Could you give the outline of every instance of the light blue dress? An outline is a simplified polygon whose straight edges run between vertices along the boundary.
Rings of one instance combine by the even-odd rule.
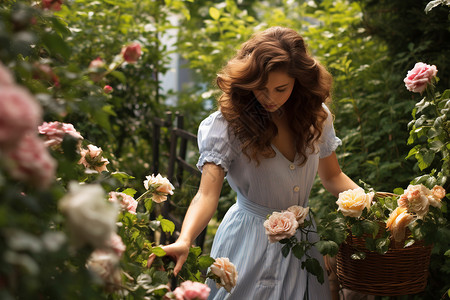
[[[204,163],[211,162],[224,168],[228,182],[237,195],[237,201],[227,212],[216,233],[211,252],[212,258],[227,257],[236,266],[238,273],[237,284],[230,294],[223,288],[218,289],[212,280],[207,282],[211,290],[209,299],[266,300],[275,300],[312,299],[323,300],[330,299],[329,285],[325,271],[325,282],[321,285],[312,274],[301,268],[301,261],[290,253],[286,258],[282,256],[280,243],[269,243],[263,224],[267,215],[275,211],[284,210],[293,205],[308,206],[308,199],[318,168],[319,159],[330,155],[341,142],[335,135],[331,115],[324,105],[329,114],[316,152],[309,154],[307,162],[299,168],[297,161],[291,162],[273,146],[276,156],[268,159],[261,159],[259,167],[242,153],[238,139],[228,132],[227,123],[220,111],[216,111],[204,120],[199,126],[198,137],[200,156],[197,166],[201,170]],[[318,259],[323,267],[323,256],[314,248],[309,251],[310,255]],[[309,241],[315,241],[319,238],[314,234],[309,234]],[[297,239],[302,240],[298,232]],[[297,154],[295,160],[299,159]]]

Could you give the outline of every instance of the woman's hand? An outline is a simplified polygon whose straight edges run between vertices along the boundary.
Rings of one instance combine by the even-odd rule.
[[[178,274],[186,260],[188,256],[190,246],[186,243],[180,241],[176,241],[175,243],[165,246],[160,247],[166,252],[166,256],[168,256],[174,259],[176,263],[175,267],[174,268],[174,273],[175,277]],[[156,257],[156,255],[152,253],[148,258],[147,267],[150,268],[154,261]]]

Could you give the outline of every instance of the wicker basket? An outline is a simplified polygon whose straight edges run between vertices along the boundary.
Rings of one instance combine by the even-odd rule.
[[[421,241],[417,241],[411,246],[403,248],[403,243],[396,243],[392,241],[389,250],[383,255],[368,250],[365,246],[365,239],[349,235],[345,243],[342,243],[336,258],[337,264],[337,275],[341,286],[364,294],[382,296],[393,296],[413,294],[418,293],[424,290],[427,284],[428,271],[432,246],[426,245]],[[352,254],[363,251],[366,255],[365,259],[351,259]],[[382,195],[389,195],[385,193]]]

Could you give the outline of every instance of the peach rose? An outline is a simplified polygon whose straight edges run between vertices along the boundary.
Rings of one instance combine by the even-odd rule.
[[[369,209],[371,205],[371,202],[374,196],[374,192],[365,193],[364,189],[360,187],[349,190],[339,193],[339,196],[336,202],[339,206],[338,210],[340,210],[344,216],[348,216],[358,218],[361,216],[362,212],[365,208]]]
[[[292,237],[296,232],[296,231],[299,226],[297,219],[295,214],[289,211],[284,211],[282,212],[275,212],[264,222],[265,232],[268,237],[270,243],[274,243],[284,239]]]
[[[428,197],[431,193],[429,189],[427,189],[424,185],[420,184],[418,185],[409,185],[408,187],[400,197],[397,201],[399,207],[403,207],[407,209],[411,213],[415,213],[420,220],[428,213],[429,209],[430,202]]]
[[[430,194],[428,197],[430,205],[439,208],[441,208],[442,204],[441,199],[445,197],[446,193],[445,189],[441,186],[435,185],[430,192]]]
[[[78,163],[78,164],[82,164],[87,168],[92,168],[98,172],[100,173],[104,171],[108,171],[106,165],[110,163],[109,162],[106,158],[102,157],[103,152],[101,148],[90,144],[91,145],[87,145],[88,149],[83,149],[80,151],[81,157]]]
[[[129,63],[133,63],[137,62],[140,57],[142,53],[140,44],[136,42],[134,42],[122,48],[121,53],[125,61]]]
[[[34,98],[34,96],[25,89],[16,85],[8,85],[6,86],[1,86],[0,115],[0,147],[2,150],[15,148],[23,136],[28,132],[35,131],[38,126],[41,122],[42,110],[40,106]]]
[[[45,136],[45,145],[48,147],[52,147],[57,146],[62,143],[65,135],[68,134],[77,139],[82,140],[83,138],[80,133],[76,131],[73,125],[69,123],[63,123],[55,121],[56,122],[45,122],[38,127],[39,133]]]
[[[28,182],[37,187],[48,188],[55,179],[56,166],[56,162],[49,153],[42,140],[32,133],[29,133],[22,138],[16,148],[5,152],[5,156],[10,159],[8,164],[8,168],[11,175],[15,179]]]
[[[146,176],[147,179],[143,182],[146,189],[147,190],[154,189],[155,191],[152,195],[152,200],[157,203],[160,203],[167,200],[167,195],[173,195],[173,190],[175,189],[174,187],[167,178],[163,177],[159,174],[155,177],[153,174],[150,176]]]
[[[386,224],[386,228],[390,231],[395,241],[402,241],[405,237],[406,228],[414,219],[413,215],[409,213],[405,207],[397,207],[390,215],[388,220]]]
[[[138,203],[133,197],[121,192],[110,192],[109,195],[109,201],[120,204],[123,210],[126,210],[132,214],[136,214],[136,211]]]
[[[304,207],[296,205],[290,207],[286,210],[292,212],[295,216],[298,223],[301,225],[305,222],[304,221],[308,215],[309,211],[309,207],[304,208]]]
[[[413,92],[422,93],[432,81],[432,79],[436,76],[437,72],[436,66],[432,65],[431,66],[421,62],[417,62],[412,70],[408,71],[407,75],[404,79],[405,86],[408,90]]]
[[[231,292],[232,288],[236,285],[238,274],[235,266],[230,262],[228,258],[224,257],[225,258],[216,258],[214,263],[210,266],[211,273],[219,278],[220,282],[217,282],[217,288],[223,287],[229,292]]]
[[[198,282],[194,282],[187,280],[189,281],[182,282],[181,285],[174,290],[173,293],[177,300],[207,300],[208,297],[210,293],[210,288],[205,284]]]

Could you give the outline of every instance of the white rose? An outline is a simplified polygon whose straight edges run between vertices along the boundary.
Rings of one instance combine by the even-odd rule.
[[[116,219],[118,212],[118,206],[106,200],[103,188],[98,184],[91,184],[81,185],[76,182],[71,182],[69,186],[69,192],[59,201],[59,207],[63,213],[67,216],[68,226],[73,235],[74,242],[77,246],[81,246],[86,243],[90,244],[96,248],[104,248],[108,246],[109,239],[116,230]]]
[[[309,207],[304,208],[304,207],[296,205],[290,207],[286,210],[291,212],[294,214],[299,225],[301,225],[305,222],[304,221],[308,215],[309,211]]]
[[[364,189],[360,187],[345,191],[340,193],[338,198],[337,203],[339,207],[338,210],[340,210],[344,216],[348,216],[358,218],[361,216],[362,212],[365,208],[369,209],[371,205],[371,202],[373,198],[374,194],[373,192],[365,193]]]
[[[229,292],[231,292],[232,288],[236,285],[238,274],[235,266],[230,262],[228,258],[224,257],[225,258],[216,258],[215,261],[210,268],[211,272],[215,275],[220,279],[220,283],[217,283],[218,288],[223,287]]]

